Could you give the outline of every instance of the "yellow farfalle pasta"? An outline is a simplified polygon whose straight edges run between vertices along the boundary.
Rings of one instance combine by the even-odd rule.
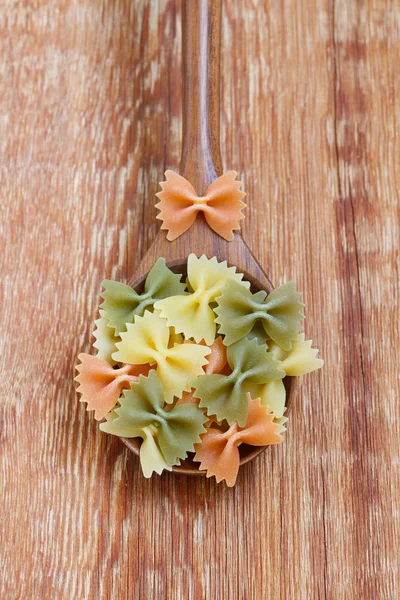
[[[172,471],[172,466],[168,465],[156,441],[156,437],[157,429],[152,425],[142,428],[143,437],[143,441],[140,448],[140,460],[144,478],[150,478],[154,472],[160,475],[164,469],[165,470]]]
[[[176,332],[183,333],[186,339],[193,338],[197,344],[203,339],[207,345],[211,345],[215,338],[216,332],[215,315],[210,305],[218,297],[229,280],[233,280],[248,288],[251,284],[242,281],[243,274],[236,273],[236,267],[228,267],[226,261],[219,263],[215,257],[209,259],[204,255],[199,258],[192,254],[188,258],[188,275],[189,289],[194,290],[191,294],[184,296],[174,296],[160,300],[155,303],[155,308],[161,311],[161,316],[167,319],[168,325],[174,327]]]
[[[286,409],[286,389],[283,380],[273,380],[275,381],[270,381],[260,386],[253,385],[249,384],[244,386],[244,389],[259,396],[262,405],[268,406],[275,416],[278,419],[282,417]]]
[[[114,330],[109,327],[109,320],[105,316],[105,311],[100,308],[100,318],[95,321],[95,328],[93,335],[96,341],[93,343],[93,347],[97,349],[97,356],[102,359],[107,361],[110,365],[114,366],[116,364],[112,357],[112,353],[116,351],[116,342],[121,341],[120,337],[114,334]]]
[[[313,341],[306,341],[304,334],[299,334],[296,340],[292,340],[292,348],[288,351],[283,350],[278,344],[269,340],[269,349],[267,354],[279,361],[279,368],[284,371],[286,376],[299,376],[304,375],[319,369],[323,366],[323,360],[317,358],[318,350],[311,347]],[[253,386],[249,385],[245,388],[259,396],[263,405],[267,405],[277,418],[282,417],[285,411],[286,395],[285,387],[282,380],[271,381],[261,386]]]
[[[135,365],[146,364],[157,364],[157,372],[165,392],[165,400],[168,404],[173,402],[174,396],[181,398],[183,392],[191,390],[190,380],[204,373],[203,368],[208,362],[206,356],[212,351],[208,347],[191,343],[175,344],[172,348],[169,343],[171,333],[166,321],[157,310],[153,314],[146,310],[143,317],[136,316],[133,324],[127,323],[127,331],[121,333],[121,342],[117,343],[118,351],[113,354],[113,359],[117,361]]]
[[[280,368],[285,371],[287,376],[299,376],[307,374],[319,369],[324,365],[324,360],[317,358],[318,349],[312,348],[312,340],[305,340],[305,334],[299,334],[297,339],[292,341],[292,348],[288,351],[283,350],[279,345],[273,342],[269,342],[269,351],[274,357],[280,361]]]

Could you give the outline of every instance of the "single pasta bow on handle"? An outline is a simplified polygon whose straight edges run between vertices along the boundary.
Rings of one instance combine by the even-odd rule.
[[[239,223],[244,217],[242,211],[247,205],[241,200],[246,194],[240,190],[241,182],[236,181],[236,171],[229,171],[212,182],[202,197],[198,196],[193,186],[183,177],[169,170],[165,173],[166,181],[160,183],[162,191],[156,194],[160,201],[156,206],[160,211],[157,218],[163,221],[161,228],[167,230],[167,239],[173,241],[190,228],[196,219],[198,213],[203,213],[208,224],[215,232],[227,241],[233,241],[233,232],[240,229]]]

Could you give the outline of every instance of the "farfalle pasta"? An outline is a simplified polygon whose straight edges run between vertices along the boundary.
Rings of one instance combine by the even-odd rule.
[[[109,280],[105,280],[101,283],[106,290],[101,294],[104,300],[101,306],[103,310],[103,317],[108,320],[108,326],[114,329],[117,336],[126,329],[126,325],[133,322],[136,315],[140,316],[143,315],[145,310],[153,306],[155,301],[164,298],[185,293],[186,284],[181,282],[181,276],[174,273],[167,267],[163,258],[159,258],[148,274],[146,279],[143,293],[139,294],[131,287],[119,282]]]
[[[199,213],[203,213],[208,224],[215,232],[228,241],[233,240],[233,232],[239,229],[239,221],[244,218],[242,211],[247,205],[241,200],[246,194],[240,190],[241,182],[236,181],[236,171],[230,171],[216,179],[208,188],[203,196],[198,196],[192,185],[185,178],[169,170],[165,172],[166,180],[160,184],[162,189],[157,195],[160,201],[156,206],[160,211],[157,218],[164,222],[160,228],[168,230],[167,239],[171,241],[178,237],[191,227]]]
[[[80,374],[74,379],[79,383],[78,392],[82,393],[81,402],[87,402],[87,411],[95,410],[95,420],[102,420],[107,414],[116,404],[123,388],[129,387],[130,382],[137,381],[138,375],[148,373],[151,367],[147,365],[136,366],[127,364],[115,369],[106,361],[98,357],[82,353],[78,357],[81,363],[76,367]]]
[[[287,376],[301,376],[312,372],[323,367],[323,360],[317,358],[318,350],[312,347],[312,340],[306,341],[304,333],[301,333],[297,338],[292,341],[292,348],[287,352],[277,344],[273,342],[270,343],[268,352],[279,361],[280,367]]]
[[[293,283],[282,285],[270,293],[250,289],[250,285],[236,269],[215,258],[191,254],[181,274],[170,271],[163,258],[158,260],[148,274],[141,291],[119,282],[105,281],[100,316],[95,322],[93,347],[96,355],[80,354],[77,380],[81,401],[87,403],[87,410],[92,411],[103,432],[123,438],[140,438],[140,464],[145,477],[169,471],[191,456],[201,470],[230,486],[235,484],[240,463],[241,449],[247,445],[263,446],[281,443],[286,421],[286,397],[284,379],[305,374],[320,368],[323,363],[302,332],[303,305]],[[220,198],[235,183],[233,174],[218,182]],[[173,225],[169,214],[174,236],[183,226],[182,214]],[[186,201],[179,193],[174,200],[182,207]],[[166,178],[172,186],[183,184],[171,176]],[[219,207],[212,190],[213,203],[206,201],[205,206]],[[198,213],[190,209],[191,219]]]
[[[217,316],[216,322],[220,327],[220,333],[224,335],[224,341],[228,346],[240,340],[249,334],[258,322],[262,324],[266,334],[284,350],[290,350],[293,341],[299,333],[304,316],[301,312],[304,306],[300,301],[300,294],[294,290],[294,283],[290,282],[277,288],[267,295],[266,291],[259,291],[254,294],[248,289],[234,281],[229,280],[217,301],[218,307],[214,310]]]
[[[236,420],[226,431],[211,425],[203,436],[201,443],[195,446],[196,452],[194,462],[200,462],[200,469],[205,470],[208,477],[215,476],[217,481],[225,480],[230,488],[235,485],[240,463],[239,446],[243,443],[254,446],[263,446],[282,443],[283,439],[281,434],[286,430],[282,425],[274,422],[274,414],[270,412],[269,407],[261,406],[259,398],[254,400],[247,393],[247,418],[244,426],[240,428]]]
[[[184,391],[190,391],[190,379],[204,373],[203,366],[207,364],[206,356],[210,353],[210,347],[194,344],[176,344],[170,348],[169,340],[171,333],[166,320],[161,317],[158,311],[151,313],[146,310],[143,317],[136,317],[134,324],[127,324],[127,331],[121,334],[121,342],[116,344],[118,351],[112,355],[114,360],[137,365],[148,364],[156,364],[159,377],[164,387],[166,402],[171,403],[175,397],[180,397]]]
[[[222,292],[229,281],[235,281],[237,285],[245,288],[249,287],[249,282],[242,282],[243,275],[236,272],[236,267],[228,267],[226,261],[219,263],[216,258],[208,259],[204,256],[198,258],[192,253],[188,258],[188,284],[193,293],[183,296],[166,298],[155,303],[155,308],[161,311],[161,316],[167,319],[168,325],[173,326],[176,332],[183,333],[186,339],[193,338],[197,343],[203,340],[209,345],[213,343],[216,333],[215,315],[211,305]]]
[[[166,411],[164,389],[156,371],[152,369],[147,377],[140,376],[138,381],[131,384],[130,389],[125,391],[120,399],[120,406],[114,410],[117,417],[109,422],[108,432],[119,436],[120,427],[124,437],[138,437],[138,431],[151,426],[155,427],[155,434],[158,446],[166,462],[170,466],[174,465],[177,461],[185,457],[188,452],[193,451],[195,443],[200,442],[200,434],[205,432],[204,424],[207,419],[202,411],[195,404],[186,404],[170,408]]]
[[[95,328],[93,335],[96,340],[93,344],[93,346],[97,351],[97,356],[108,362],[112,365],[116,364],[111,355],[116,351],[116,343],[122,339],[119,336],[115,335],[113,328],[109,326],[109,319],[106,318],[105,311],[99,309],[100,317],[95,322]]]
[[[143,439],[140,449],[140,461],[144,477],[150,478],[153,473],[161,474],[163,470],[171,471],[172,467],[166,461],[156,441],[157,429],[153,424],[142,428],[134,428],[128,425],[118,424],[119,414],[114,410],[106,416],[106,421],[100,424],[100,429],[106,433],[122,437],[139,437]]]
[[[227,357],[226,348],[223,343],[222,337],[220,335],[214,342],[210,348],[210,353],[207,357],[208,363],[204,368],[204,374],[215,374],[223,372],[227,365]],[[194,396],[195,390],[193,389],[189,392],[184,392],[181,398],[177,400],[176,405],[187,403],[192,403],[199,404],[199,399]]]
[[[246,397],[246,389],[245,384],[251,384],[256,387],[282,378],[286,375],[279,367],[278,360],[268,353],[266,346],[258,345],[256,339],[250,340],[245,338],[227,348],[227,358],[231,373],[227,375],[217,374],[205,375],[192,380],[191,384],[195,389],[194,396],[200,399],[199,406],[206,408],[208,414],[216,415],[217,420],[225,420],[230,424],[236,421],[240,427],[246,423],[248,405]]]
[[[319,369],[323,366],[323,361],[317,357],[318,351],[317,349],[312,348],[312,341],[305,341],[305,337],[303,333],[293,340],[291,350],[286,351],[270,340],[269,345],[268,354],[278,361],[280,370],[284,371],[286,376],[299,376],[304,375]],[[245,385],[245,389],[259,396],[263,405],[267,405],[274,413],[277,418],[281,418],[285,411],[286,390],[282,380],[274,380],[260,386],[249,384]]]

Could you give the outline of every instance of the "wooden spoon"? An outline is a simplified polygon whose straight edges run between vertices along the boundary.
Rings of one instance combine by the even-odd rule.
[[[222,167],[220,151],[220,51],[221,29],[221,0],[182,0],[183,98],[183,145],[180,169],[180,174],[192,184],[198,194],[203,194],[212,181],[222,174]],[[164,257],[169,267],[175,271],[186,274],[186,263],[189,253],[195,253],[198,257],[204,254],[209,258],[215,256],[220,261],[227,260],[229,266],[236,266],[238,271],[244,273],[245,278],[251,282],[253,292],[262,289],[271,292],[273,287],[269,279],[239,233],[235,233],[233,242],[227,242],[211,229],[200,214],[193,225],[183,234],[173,242],[167,241],[165,231],[160,231],[138,267],[130,283],[139,292],[148,272],[159,257]],[[179,466],[173,468],[173,472],[188,475],[205,475],[205,471],[199,471],[197,464],[188,459]],[[241,453],[241,466],[262,452],[266,447],[253,447],[242,445],[240,449]],[[122,438],[123,441],[135,454],[139,454],[141,440],[137,438],[132,439]],[[287,404],[293,389],[293,378],[286,378]]]

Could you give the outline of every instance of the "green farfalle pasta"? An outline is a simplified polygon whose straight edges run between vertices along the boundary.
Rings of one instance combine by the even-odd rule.
[[[140,447],[140,454],[139,452],[141,466],[144,477],[150,478],[154,472],[160,474],[165,470],[172,471],[172,466],[167,463],[157,443],[157,436],[158,430],[154,425],[150,425],[141,429],[133,427],[131,423],[125,426],[119,423],[120,419],[115,409],[106,416],[106,421],[100,424],[100,428],[103,432],[121,437],[141,437],[143,441]]]
[[[262,324],[260,321],[256,321],[256,322],[251,330],[247,335],[246,337],[249,339],[253,339],[253,338],[257,339],[258,344],[262,345],[263,344],[269,345],[270,341],[271,341]]]
[[[156,428],[155,438],[158,446],[166,462],[170,466],[174,465],[177,461],[186,457],[187,453],[193,451],[195,443],[200,443],[200,434],[205,432],[204,422],[208,421],[202,410],[195,404],[182,404],[165,411],[165,395],[163,387],[157,373],[153,369],[148,377],[140,376],[138,382],[132,383],[129,390],[125,390],[119,401],[121,405],[113,411],[119,416],[112,420],[112,425],[106,428],[102,427],[103,431],[127,437],[127,432],[131,432],[130,437],[142,436],[141,431],[151,426]]]
[[[126,330],[126,324],[133,323],[135,315],[142,316],[146,308],[152,307],[156,301],[172,296],[185,294],[186,284],[180,281],[182,276],[174,273],[167,267],[164,258],[159,258],[150,271],[146,279],[143,293],[139,294],[131,287],[122,283],[110,280],[104,280],[102,284],[105,290],[101,295],[104,300],[101,306],[104,312],[104,318],[108,319],[108,326],[114,329],[117,336]]]
[[[225,419],[230,425],[236,420],[239,426],[244,426],[247,418],[248,404],[246,394],[248,384],[257,387],[271,381],[280,380],[286,375],[279,367],[279,361],[267,352],[267,345],[259,345],[256,339],[243,339],[228,347],[227,352],[228,363],[232,371],[230,375],[214,374],[201,376],[191,381],[191,385],[195,390],[194,397],[201,399],[198,406],[207,408],[207,415],[215,415],[219,421]]]
[[[300,301],[301,294],[295,291],[293,282],[286,283],[272,291],[268,296],[265,290],[252,294],[250,290],[230,279],[222,291],[222,295],[216,299],[218,305],[215,311],[217,317],[215,321],[219,326],[219,333],[225,336],[224,342],[228,347],[243,338],[250,333],[257,322],[261,322],[267,335],[281,347],[285,350],[291,350],[292,342],[297,336],[301,328],[301,324],[304,317],[301,311],[304,306]]]

